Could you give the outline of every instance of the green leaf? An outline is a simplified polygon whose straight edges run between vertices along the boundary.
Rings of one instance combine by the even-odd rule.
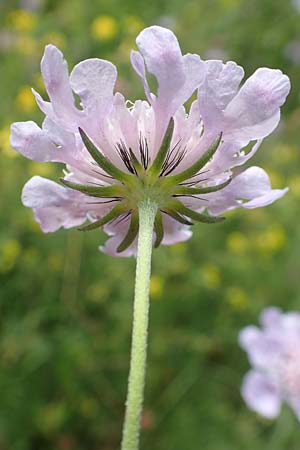
[[[132,175],[127,174],[119,169],[110,162],[100,151],[93,143],[86,134],[80,127],[79,130],[80,134],[86,148],[94,160],[106,173],[110,175],[118,181],[125,182],[131,179]]]
[[[116,218],[125,212],[126,212],[127,208],[123,205],[121,204],[117,204],[110,212],[100,219],[88,225],[81,227],[77,228],[81,231],[90,231],[100,227],[104,225],[112,220]]]
[[[131,156],[131,161],[133,165],[133,166],[138,174],[142,173],[144,169],[143,168],[140,162],[139,162],[131,148],[129,148],[130,158]]]
[[[187,169],[182,172],[172,176],[167,177],[168,181],[172,184],[178,184],[190,178],[197,173],[205,166],[215,153],[219,146],[222,136],[222,132],[214,141],[206,152],[202,156],[202,157],[191,166]]]
[[[96,186],[84,185],[76,183],[60,178],[60,182],[67,187],[81,192],[90,196],[97,197],[121,197],[125,194],[122,185],[102,186]]]
[[[174,122],[173,118],[171,118],[166,132],[161,146],[154,160],[152,165],[149,170],[149,173],[156,176],[160,173],[162,166],[167,154],[168,150],[169,150],[172,137],[174,129]]]
[[[174,191],[175,195],[192,195],[205,194],[215,192],[220,190],[224,188],[228,185],[229,185],[232,180],[231,177],[230,179],[223,183],[215,186],[199,188],[197,187],[190,187],[180,186],[176,187]]]
[[[156,215],[154,225],[154,229],[156,234],[156,238],[154,246],[156,248],[160,245],[163,239],[164,233],[162,217],[160,210],[158,210]]]
[[[126,235],[123,240],[118,247],[117,250],[118,253],[125,251],[134,241],[138,233],[139,227],[139,223],[138,210],[134,210],[131,215],[131,219],[130,223],[129,228]]]
[[[177,212],[192,219],[193,220],[200,222],[207,223],[215,223],[222,222],[226,219],[223,217],[219,217],[211,216],[201,213],[199,213],[185,206],[178,200],[173,200],[172,205],[176,211]]]
[[[193,223],[188,220],[180,215],[175,210],[167,208],[164,208],[162,211],[174,219],[181,223],[185,225],[193,225]]]

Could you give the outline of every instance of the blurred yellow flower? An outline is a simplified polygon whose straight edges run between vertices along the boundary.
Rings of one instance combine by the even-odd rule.
[[[242,254],[246,251],[248,246],[248,242],[246,237],[244,233],[238,232],[233,232],[231,233],[230,233],[227,239],[227,246],[230,251],[237,254]]]
[[[163,279],[159,276],[153,275],[151,276],[150,285],[150,297],[154,299],[157,299],[161,297],[163,292]]]
[[[122,22],[122,26],[125,32],[129,34],[136,35],[142,30],[145,26],[144,22],[138,17],[136,16],[130,15],[124,17]]]
[[[30,86],[25,86],[21,87],[17,95],[16,101],[18,109],[19,108],[25,112],[31,112],[35,110],[37,108],[35,99],[31,91],[31,90]]]
[[[221,280],[221,276],[219,267],[213,264],[207,264],[203,266],[201,270],[202,280],[204,287],[208,289],[216,289],[220,286]]]
[[[94,39],[106,41],[113,40],[111,39],[115,38],[118,32],[118,24],[115,18],[111,16],[105,15],[100,15],[94,19],[91,25],[91,33],[94,38]]]
[[[20,9],[12,11],[11,11],[8,16],[8,21],[11,27],[17,31],[24,32],[30,32],[34,30],[36,26],[37,22],[37,17],[35,13],[31,11]]]
[[[15,265],[19,256],[20,256],[21,252],[21,247],[18,241],[14,239],[9,239],[1,246],[0,251],[0,272],[3,273],[9,272]]]
[[[0,151],[7,156],[13,158],[19,155],[19,153],[12,149],[10,145],[10,126],[6,126],[0,130]]]
[[[260,235],[255,237],[255,241],[258,249],[259,249],[263,252],[269,253],[270,252],[275,253],[282,249],[286,245],[287,241],[287,237],[284,228],[281,226],[276,224],[268,228],[264,233]]]
[[[226,290],[226,295],[225,295],[227,303],[234,309],[237,310],[242,310],[246,308],[248,304],[248,296],[246,292],[242,289],[238,287],[231,287]]]

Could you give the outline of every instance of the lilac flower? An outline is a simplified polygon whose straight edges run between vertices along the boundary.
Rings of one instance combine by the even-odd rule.
[[[296,312],[283,313],[279,308],[271,307],[264,310],[260,317],[261,329],[254,326],[248,326],[241,331],[239,338],[240,344],[248,353],[249,360],[253,367],[245,376],[241,391],[243,397],[249,408],[270,419],[277,417],[280,413],[281,403],[286,402],[300,419],[300,313]]]
[[[243,172],[233,170],[254,155],[263,139],[275,129],[280,119],[280,109],[290,89],[289,78],[279,70],[260,68],[240,87],[244,74],[243,69],[233,62],[224,63],[215,60],[203,61],[195,54],[182,55],[177,39],[170,30],[157,26],[142,30],[137,39],[138,51],[132,51],[131,61],[144,86],[147,101],[138,100],[134,103],[127,102],[120,93],[113,93],[118,71],[112,63],[96,58],[85,60],[75,66],[70,75],[62,53],[52,45],[47,45],[41,64],[41,70],[50,101],[45,101],[37,92],[33,91],[40,108],[46,116],[41,128],[33,121],[13,123],[11,130],[11,146],[29,159],[45,162],[59,162],[66,165],[62,186],[35,175],[24,187],[22,197],[24,205],[33,209],[35,217],[44,232],[81,225],[88,219],[92,222],[81,229],[88,230],[102,227],[110,237],[102,250],[108,254],[128,256],[135,253],[138,225],[137,205],[147,196],[158,204],[153,241],[155,246],[183,241],[191,236],[190,225],[196,221],[211,223],[221,221],[219,214],[238,207],[253,208],[266,206],[284,195],[288,189],[272,190],[267,174],[260,167],[251,167]],[[158,86],[156,94],[151,93],[147,78],[147,72],[156,78]],[[199,94],[187,113],[184,104],[196,90]],[[80,97],[80,108],[75,107],[74,93]]]

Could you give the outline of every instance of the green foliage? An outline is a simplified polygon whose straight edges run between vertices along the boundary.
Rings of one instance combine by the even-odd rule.
[[[1,175],[0,266],[1,328],[0,353],[0,450],[113,450],[118,448],[124,411],[129,358],[131,312],[134,276],[134,259],[112,259],[97,251],[97,246],[104,242],[104,234],[96,231],[86,234],[75,231],[62,231],[44,236],[32,217],[32,212],[21,205],[20,195],[23,184],[31,175],[38,174],[56,180],[61,176],[61,166],[27,161],[10,149],[8,141],[8,128],[11,121],[42,120],[30,92],[31,85],[45,96],[39,73],[39,63],[45,43],[51,42],[60,46],[71,65],[85,58],[99,56],[113,61],[119,68],[118,88],[131,100],[144,95],[139,81],[129,66],[129,51],[134,45],[134,37],[144,25],[159,23],[176,29],[184,51],[197,52],[207,59],[222,54],[244,66],[248,75],[259,66],[280,67],[291,77],[294,86],[284,109],[283,121],[279,131],[264,143],[254,161],[268,170],[275,187],[290,186],[290,192],[284,199],[264,210],[230,212],[225,223],[217,225],[194,225],[194,237],[185,244],[155,249],[153,263],[150,348],[142,445],[142,450],[232,450],[296,450],[299,446],[299,424],[286,408],[277,423],[271,423],[248,411],[240,397],[239,388],[243,375],[249,366],[245,355],[237,346],[237,333],[242,326],[256,322],[260,310],[267,305],[278,305],[287,310],[299,308],[300,230],[298,223],[300,192],[299,130],[300,126],[299,93],[300,56],[295,43],[300,41],[299,14],[290,1],[268,0],[154,0],[150,2],[103,0],[88,2],[81,0],[52,0],[36,2],[24,0],[21,5],[41,4],[35,11],[20,9],[19,1],[0,2],[0,68],[1,86],[0,121]]]

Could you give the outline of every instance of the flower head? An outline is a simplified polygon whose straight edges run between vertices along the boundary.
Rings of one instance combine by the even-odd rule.
[[[283,313],[279,308],[271,307],[264,310],[260,317],[261,329],[254,326],[248,326],[242,330],[239,337],[240,345],[247,351],[250,362],[253,367],[245,376],[241,391],[243,397],[249,408],[270,419],[277,417],[280,413],[281,403],[286,402],[300,419],[300,313],[296,312]]]
[[[24,186],[22,198],[25,206],[31,207],[44,232],[81,225],[88,219],[92,222],[81,229],[86,230],[102,227],[110,237],[102,250],[110,254],[127,256],[135,252],[138,223],[138,204],[148,197],[156,203],[158,209],[155,222],[154,245],[170,244],[188,239],[191,235],[190,226],[196,221],[212,223],[222,220],[218,215],[235,207],[254,208],[268,205],[285,194],[286,189],[272,191],[267,174],[261,168],[252,167],[242,172],[233,170],[246,162],[257,150],[263,138],[272,132],[279,122],[280,109],[290,89],[289,79],[278,70],[263,68],[258,70],[240,87],[245,71],[234,62],[204,61],[196,54],[182,55],[177,39],[170,30],[156,26],[142,30],[137,39],[138,51],[132,51],[131,62],[143,84],[147,101],[138,100],[134,103],[127,102],[120,93],[114,93],[117,72],[115,66],[107,61],[95,58],[82,61],[74,67],[70,75],[62,53],[52,45],[47,45],[41,64],[41,70],[50,101],[45,101],[34,91],[37,103],[46,116],[41,128],[32,121],[15,123],[11,127],[11,146],[27,157],[37,161],[65,163],[66,169],[60,185],[40,177],[34,177]],[[156,94],[151,93],[147,78],[147,72],[156,78],[158,86]],[[199,94],[187,113],[184,104],[196,90]],[[80,109],[75,106],[74,93],[81,98]],[[247,152],[243,149],[251,142],[252,148]]]

